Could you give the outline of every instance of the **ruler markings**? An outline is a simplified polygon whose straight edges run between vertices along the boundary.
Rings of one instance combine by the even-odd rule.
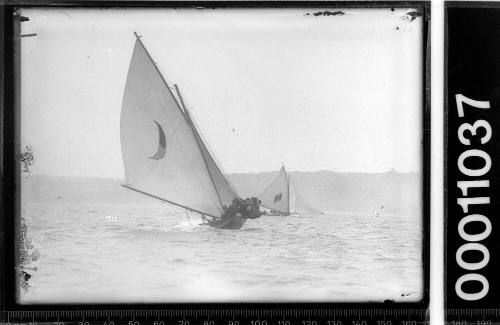
[[[91,321],[91,324],[102,322],[121,321],[126,322],[131,319],[135,321],[145,321],[144,325],[152,323],[152,319],[156,321],[168,321],[160,317],[167,317],[173,321],[181,320],[186,321],[192,320],[191,325],[202,325],[202,322],[197,322],[193,319],[199,319],[211,321],[215,321],[215,325],[229,325],[220,321],[228,320],[239,321],[239,325],[246,325],[251,321],[267,321],[267,325],[278,325],[277,321],[293,321],[292,325],[298,324],[302,321],[316,321],[318,325],[326,325],[326,321],[338,320],[343,321],[347,319],[362,321],[368,321],[370,325],[372,320],[392,320],[396,319],[411,321],[420,316],[423,322],[429,321],[424,317],[428,316],[428,309],[385,309],[381,308],[375,309],[351,309],[345,308],[341,309],[325,308],[297,309],[258,308],[252,309],[227,308],[213,309],[176,309],[160,309],[156,310],[150,309],[124,310],[115,309],[103,310],[49,310],[15,311],[6,312],[4,319],[15,322],[19,321],[24,322],[28,320],[34,323],[38,320],[55,320],[59,323],[69,322],[71,319],[80,322]],[[447,316],[454,315],[459,318],[475,317],[480,319],[497,318],[500,313],[500,309],[456,310],[447,310]],[[164,323],[168,325],[177,325],[177,323]]]

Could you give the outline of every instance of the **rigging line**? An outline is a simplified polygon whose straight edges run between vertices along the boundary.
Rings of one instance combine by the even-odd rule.
[[[202,151],[202,158],[204,162],[206,168],[212,183],[212,185],[213,185],[221,206],[224,206],[219,192],[215,184],[212,173],[211,173],[206,159],[201,148],[200,149],[201,153]],[[193,126],[192,127],[193,133],[195,133],[195,137],[199,147],[201,147],[199,142],[198,140],[199,136],[196,133]]]
[[[136,37],[136,39],[144,50],[147,55],[147,56],[152,63],[156,70],[160,76],[168,91],[174,100],[177,105],[177,107],[183,116],[185,117],[185,116],[181,108],[169,86],[163,75],[159,69],[159,68],[153,59],[142,41],[136,32],[133,33]]]
[[[290,181],[288,173],[287,174],[285,169],[285,174],[287,181],[287,213],[290,213]],[[283,168],[284,170],[284,166],[283,164]]]
[[[185,209],[185,214],[189,224],[192,226],[192,224],[189,216],[188,211],[189,210]]]
[[[199,136],[196,129],[193,124],[189,112],[188,113],[187,108],[184,103],[184,102],[177,85],[175,84],[174,83],[174,88],[175,88],[180,100],[180,102],[184,110],[186,118],[187,119],[192,131],[201,154],[206,169],[218,198],[221,206],[223,206],[224,205],[214,181],[213,177],[208,166],[208,164],[204,155],[203,156],[203,151],[200,144],[200,141],[198,140]]]
[[[233,193],[236,197],[240,197],[235,187],[227,176],[226,177],[227,174],[223,168],[222,167],[221,163],[218,161],[216,153],[210,146],[208,142],[201,131],[201,129],[198,124],[195,118],[194,120],[192,114],[190,114],[190,118],[193,123],[197,128],[198,133],[202,140],[207,150],[210,154],[216,166],[219,170],[220,173],[224,176],[224,180],[234,193]]]
[[[194,168],[192,162],[188,164],[192,171],[198,181],[198,182],[208,198],[213,203],[216,208],[217,206],[217,204],[216,204],[206,188],[204,184],[201,180],[198,174]],[[182,142],[179,146],[180,149],[186,161],[189,161],[183,147]],[[218,209],[219,211],[220,213],[220,209]]]
[[[290,209],[290,205],[291,201],[292,201],[290,196],[291,190],[292,189],[294,194],[293,196],[294,200],[293,202],[294,204],[293,209],[294,207],[293,213],[297,212],[297,190],[295,184],[295,183],[290,176],[289,181],[289,212],[291,213]]]
[[[194,131],[192,131],[194,139],[198,146],[199,147],[197,147],[202,158],[204,162],[205,167],[210,178],[212,185],[217,196],[219,200],[220,206],[222,209],[222,202],[221,200],[218,192],[213,181],[212,176],[206,165],[205,159],[197,141]],[[201,186],[205,192],[205,193],[209,199],[213,203],[215,207],[218,207],[217,204],[209,193],[203,182],[201,180],[198,174],[194,169],[192,163],[189,165],[196,177]],[[185,153],[182,144],[181,146],[181,150],[186,160],[188,160]],[[220,213],[224,212],[219,209],[218,209]],[[190,127],[192,129],[189,125],[188,127]]]
[[[259,191],[259,195],[262,195],[267,189],[275,180],[279,175],[280,171],[281,170],[278,170],[271,180],[267,182],[260,192]]]
[[[158,67],[147,50],[142,41],[139,37],[135,31],[134,33],[139,43],[146,54],[149,60],[153,65],[168,91],[168,92],[173,99],[182,116],[187,120],[185,115],[171,90]],[[192,164],[189,165],[195,175],[203,190],[207,196],[210,201],[217,207],[217,205],[205,187],[203,183],[200,179],[199,176],[193,168]],[[184,156],[188,161],[186,154],[183,149],[182,142],[179,146]],[[166,120],[170,122],[168,118]],[[220,209],[217,210],[221,212]],[[218,195],[217,191],[215,191],[217,194]],[[152,82],[150,79],[150,83]],[[201,149],[200,152],[201,155]]]
[[[198,213],[207,215],[215,218],[219,218],[209,213],[203,212],[199,210],[194,209],[178,203],[156,196],[127,185],[126,184],[122,184],[121,186],[126,188],[137,192],[151,197],[163,202],[174,205],[187,210]]]

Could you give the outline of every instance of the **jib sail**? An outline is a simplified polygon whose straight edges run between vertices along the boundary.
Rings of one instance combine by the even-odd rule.
[[[231,205],[232,201],[237,195],[236,191],[224,174],[207,147],[204,141],[203,137],[199,132],[188,110],[186,110],[186,115],[193,126],[193,129],[206,165],[216,189],[220,200],[223,206],[229,207]]]
[[[297,189],[294,183],[295,182],[291,182],[291,189],[292,194],[290,200],[291,204],[291,212],[301,214],[318,214],[322,213],[322,212],[311,205],[304,197]],[[292,198],[293,195],[293,200]]]

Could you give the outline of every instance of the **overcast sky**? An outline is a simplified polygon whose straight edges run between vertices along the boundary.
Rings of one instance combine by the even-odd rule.
[[[72,176],[123,177],[119,131],[121,103],[129,64],[137,31],[168,83],[177,84],[218,161],[227,172],[255,172],[278,170],[283,161],[288,170],[313,171],[317,170],[379,172],[391,170],[413,172],[421,170],[422,110],[422,17],[412,21],[400,19],[409,9],[348,9],[343,16],[323,16],[305,15],[321,9],[234,10],[220,9],[191,10],[169,9],[92,10],[91,9],[26,9],[21,12],[31,20],[22,24],[22,34],[37,33],[36,37],[22,37],[22,145],[32,145],[35,158],[34,173]]]

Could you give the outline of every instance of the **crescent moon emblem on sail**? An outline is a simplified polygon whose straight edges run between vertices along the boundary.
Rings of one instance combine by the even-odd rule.
[[[147,158],[154,160],[158,160],[161,159],[165,156],[166,152],[166,140],[164,132],[160,124],[156,121],[153,122],[156,123],[158,129],[159,135],[159,140],[157,152],[152,156]]]

